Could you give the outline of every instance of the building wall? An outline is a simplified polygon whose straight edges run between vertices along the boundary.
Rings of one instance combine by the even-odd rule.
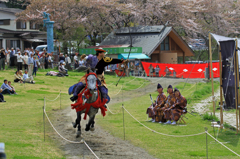
[[[161,50],[161,44],[155,49],[151,55],[151,62],[167,63],[171,63],[176,64],[178,63],[178,58],[179,56],[183,56],[183,52],[179,46],[174,42],[174,38],[173,40],[169,35],[169,50]]]
[[[20,31],[37,31],[39,30],[31,29],[30,28],[30,23],[28,20],[26,23],[26,29],[17,29],[16,26],[16,16],[12,13],[11,13],[0,11],[0,20],[5,19],[10,19],[10,25],[0,25],[0,28],[9,30]]]
[[[26,23],[26,29],[17,29],[16,25],[17,25],[15,20],[10,20],[10,25],[0,25],[0,28],[3,29],[11,30],[16,31],[37,31],[39,30],[31,29],[30,28],[30,23],[28,20]],[[6,19],[8,18],[3,18]]]

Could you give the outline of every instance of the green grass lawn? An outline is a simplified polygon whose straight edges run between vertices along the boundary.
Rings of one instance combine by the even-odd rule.
[[[55,99],[61,90],[61,97],[62,109],[68,107],[71,103],[69,99],[70,97],[67,93],[68,87],[78,82],[80,78],[85,74],[83,73],[73,72],[69,72],[69,77],[62,77],[44,76],[48,70],[42,70],[37,72],[37,77],[34,78],[37,84],[27,84],[11,83],[15,88],[18,95],[4,95],[6,103],[0,103],[0,142],[5,142],[6,153],[8,158],[21,159],[50,158],[64,158],[58,145],[49,138],[47,137],[45,143],[43,140],[43,109],[42,111],[44,97],[45,97],[51,100]],[[121,79],[118,87],[114,86],[119,78],[114,76],[106,75],[106,80],[109,85],[109,94],[116,94],[119,90],[121,85],[133,79],[135,77],[126,77]],[[48,113],[50,118],[54,110],[60,109],[60,101],[58,100],[51,102],[47,102],[46,110]],[[9,70],[0,72],[0,84],[5,79],[13,81],[14,77],[14,70],[10,69]],[[125,90],[136,89],[141,83],[144,86],[148,84],[144,79],[135,79],[133,84],[129,84],[123,85]],[[56,135],[49,126],[46,133]]]
[[[165,136],[154,133],[144,127],[137,122],[125,111],[124,115],[126,139],[136,146],[142,147],[152,155],[157,158],[197,158],[206,158],[206,134],[197,136],[178,138]],[[174,135],[187,135],[200,133],[205,131],[204,127],[207,127],[210,134],[215,135],[210,121],[203,120],[201,116],[195,113],[196,117],[189,114],[185,115],[188,119],[184,120],[188,123],[185,125],[181,125],[175,126],[149,122],[146,121],[147,117],[146,112],[147,108],[150,106],[151,102],[148,95],[137,97],[128,101],[115,104],[109,106],[113,112],[118,112],[123,104],[126,109],[136,118],[145,125],[154,130],[165,134]],[[177,87],[188,100],[188,111],[196,103],[210,96],[211,96],[211,83],[186,84],[185,88],[183,90],[184,82],[175,87]],[[113,135],[123,139],[123,116],[122,111],[116,115],[112,115],[109,111],[105,118],[98,116],[97,124],[99,124]],[[208,136],[208,158],[221,158],[223,159],[228,158],[237,158],[237,156],[216,142]],[[218,138],[222,142],[229,142],[225,145],[239,154],[240,152],[240,146],[239,139],[240,135],[236,135],[236,132],[228,129],[220,132]],[[218,82],[214,82],[215,91],[218,88],[219,84]],[[152,96],[156,98],[158,92],[152,92]],[[215,133],[217,134],[216,128]]]

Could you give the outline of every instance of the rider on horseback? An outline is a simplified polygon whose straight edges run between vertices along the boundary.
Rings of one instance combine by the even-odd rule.
[[[86,55],[82,55],[81,58],[85,58],[87,63],[87,66],[94,70],[96,69],[96,73],[98,80],[98,87],[101,94],[101,99],[107,99],[107,103],[109,103],[110,99],[110,98],[108,95],[108,89],[106,88],[106,84],[104,76],[104,68],[109,65],[112,64],[124,63],[128,63],[129,61],[127,60],[113,59],[109,57],[104,57],[106,51],[101,48],[98,49],[95,49],[96,53],[96,56],[90,55],[89,55],[86,60]],[[72,102],[78,99],[78,95],[85,86],[86,84],[85,80],[86,76],[85,74],[80,80],[79,83],[76,84],[69,88],[69,94],[73,94],[74,95],[70,98]]]

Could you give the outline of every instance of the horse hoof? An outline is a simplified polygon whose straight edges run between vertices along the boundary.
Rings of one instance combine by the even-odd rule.
[[[81,136],[81,131],[77,131],[76,139],[77,138]]]
[[[72,121],[73,128],[76,128],[77,124],[73,122]]]
[[[94,131],[95,129],[96,128],[92,127],[91,126],[90,131]]]
[[[85,131],[89,131],[91,129],[89,128],[85,128]]]

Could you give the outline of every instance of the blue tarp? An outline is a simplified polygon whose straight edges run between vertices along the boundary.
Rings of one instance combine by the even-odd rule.
[[[149,59],[151,58],[146,55],[141,53],[140,53],[130,53],[129,59]],[[118,54],[118,59],[123,59],[121,58],[126,59],[128,58],[128,54]]]

